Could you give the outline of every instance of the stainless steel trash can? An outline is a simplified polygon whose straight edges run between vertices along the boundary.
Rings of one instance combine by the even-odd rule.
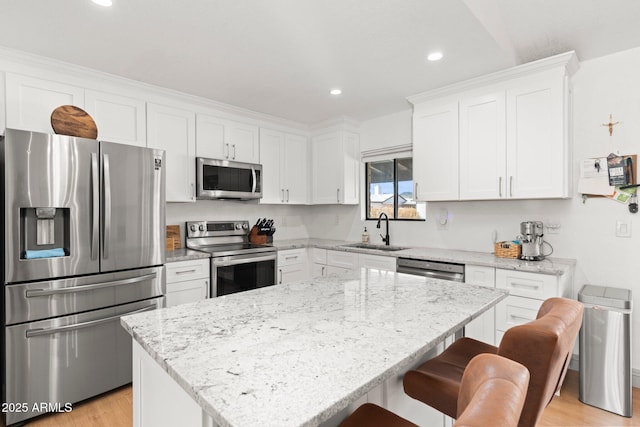
[[[579,339],[579,358],[580,364],[579,387],[579,401],[627,417],[632,417],[631,341],[632,291],[627,289],[588,285],[584,285],[578,295],[578,300],[584,304],[584,316]]]

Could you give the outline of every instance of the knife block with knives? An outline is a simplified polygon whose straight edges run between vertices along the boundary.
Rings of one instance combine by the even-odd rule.
[[[273,242],[273,235],[276,230],[273,225],[275,220],[263,218],[258,220],[251,230],[249,234],[249,239],[251,243],[256,244],[268,244]]]

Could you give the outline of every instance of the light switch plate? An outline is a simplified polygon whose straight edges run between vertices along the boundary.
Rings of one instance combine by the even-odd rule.
[[[616,223],[616,237],[631,237],[631,224],[629,221],[621,220],[617,220]]]

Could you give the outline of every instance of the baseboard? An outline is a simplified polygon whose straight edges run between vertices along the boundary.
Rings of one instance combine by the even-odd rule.
[[[638,388],[640,388],[640,370],[636,369],[632,369],[632,386]],[[573,354],[572,358],[570,362],[569,369],[579,371],[579,357],[577,354]]]

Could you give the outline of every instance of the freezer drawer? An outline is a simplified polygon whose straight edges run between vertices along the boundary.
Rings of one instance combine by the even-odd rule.
[[[6,414],[7,425],[43,414],[37,411],[32,411],[34,404],[46,403],[57,404],[61,407],[68,403],[74,403],[105,392],[131,382],[131,337],[120,324],[120,316],[162,307],[164,296],[149,300],[48,320],[7,327],[5,336],[6,356],[5,374],[6,378],[6,403],[21,403],[27,412],[10,412]]]
[[[7,325],[67,315],[141,300],[164,295],[166,289],[165,266],[74,278],[5,286],[5,324]]]

